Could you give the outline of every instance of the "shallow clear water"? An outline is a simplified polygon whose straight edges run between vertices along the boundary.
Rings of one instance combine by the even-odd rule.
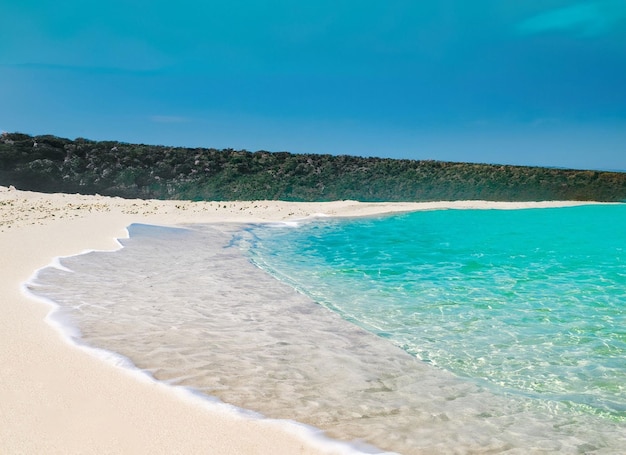
[[[386,339],[422,360],[495,389],[545,400],[552,400],[620,422],[626,422],[626,206],[589,206],[572,208],[499,211],[442,211],[420,212],[377,219],[317,222],[296,229],[252,230],[256,240],[253,257],[260,265],[353,322]]]
[[[158,379],[191,388],[273,418],[294,419],[326,430],[330,436],[345,440],[361,440],[384,449],[407,453],[621,453],[626,443],[624,291],[626,283],[623,249],[626,245],[625,206],[592,206],[579,208],[506,211],[434,211],[366,219],[343,220],[321,219],[294,225],[281,224],[252,226],[218,225],[173,229],[133,225],[122,250],[114,253],[93,253],[60,260],[64,268],[44,268],[28,288],[60,304],[56,318],[81,330],[81,341],[125,356]]]

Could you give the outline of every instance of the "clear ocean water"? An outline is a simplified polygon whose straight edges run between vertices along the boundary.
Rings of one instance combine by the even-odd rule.
[[[43,269],[30,285],[31,291],[58,303],[57,320],[80,330],[79,341],[118,353],[160,380],[186,386],[269,417],[291,419],[317,426],[339,440],[363,441],[386,450],[408,453],[622,453],[626,443],[626,205],[595,205],[569,208],[509,210],[436,210],[372,218],[342,219],[321,218],[298,223],[245,226],[191,226],[185,230],[133,225],[122,250],[114,253],[92,253],[61,260],[62,267]]]

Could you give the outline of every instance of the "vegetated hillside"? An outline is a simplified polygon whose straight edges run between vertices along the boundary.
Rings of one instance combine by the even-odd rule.
[[[20,189],[48,192],[73,192],[128,197],[204,200],[249,200],[272,199],[310,201],[350,199],[364,201],[417,201],[469,199],[519,201],[554,200],[626,201],[626,173],[570,170],[546,168],[370,158],[325,155],[258,152],[196,148],[183,148],[130,144],[109,141],[97,142],[79,138],[74,141],[53,136],[31,136],[19,133],[4,133],[0,138],[0,185],[13,185]]]

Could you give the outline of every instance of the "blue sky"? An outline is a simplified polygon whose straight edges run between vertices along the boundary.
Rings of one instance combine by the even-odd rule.
[[[308,2],[280,0],[180,1],[0,0],[0,130],[156,144],[387,157],[626,170],[626,0],[430,0],[341,0]]]

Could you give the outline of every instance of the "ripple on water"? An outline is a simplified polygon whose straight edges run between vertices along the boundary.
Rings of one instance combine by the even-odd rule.
[[[73,272],[52,268],[42,270],[29,288],[34,292],[58,302],[64,315],[80,328],[85,343],[122,354],[160,380],[191,387],[241,407],[257,411],[269,417],[292,419],[322,428],[332,437],[348,440],[360,439],[385,449],[403,453],[496,452],[504,451],[580,453],[586,451],[618,453],[624,442],[625,430],[621,424],[580,412],[568,412],[566,403],[533,399],[504,392],[497,394],[479,382],[464,380],[418,359],[389,342],[382,329],[380,338],[352,324],[251,264],[235,244],[243,248],[247,234],[230,226],[195,226],[191,229],[170,230],[133,225],[122,250],[112,253],[95,253],[63,259],[60,263]],[[359,273],[349,268],[345,273]]]

